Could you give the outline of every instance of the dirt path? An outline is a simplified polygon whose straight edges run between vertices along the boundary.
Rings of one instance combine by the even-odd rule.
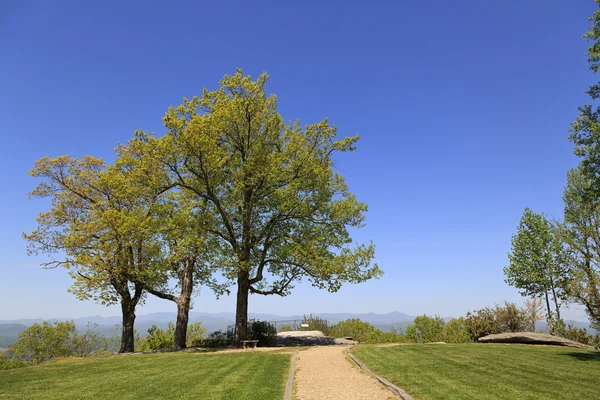
[[[297,388],[296,395],[298,400],[345,400],[349,399],[362,400],[388,400],[397,399],[377,381],[362,371],[354,364],[346,358],[344,346],[328,346],[326,347],[315,347],[302,351],[298,355],[296,363],[297,367],[295,378],[295,383]]]

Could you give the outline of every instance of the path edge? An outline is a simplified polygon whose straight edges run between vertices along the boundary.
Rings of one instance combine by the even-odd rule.
[[[414,400],[411,396],[402,389],[396,386],[387,380],[379,376],[373,372],[364,364],[355,357],[350,351],[354,346],[346,347],[345,354],[353,361],[364,371],[384,385],[387,389],[397,396],[404,400]]]
[[[284,400],[292,400],[293,387],[293,383],[295,375],[296,363],[296,358],[299,351],[298,350],[294,351],[294,352],[292,356],[291,365],[285,390],[284,396]]]

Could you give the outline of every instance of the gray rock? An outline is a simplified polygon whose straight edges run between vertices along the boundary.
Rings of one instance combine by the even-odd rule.
[[[478,341],[484,343],[509,343],[532,344],[540,344],[562,346],[594,350],[594,347],[563,338],[546,334],[527,332],[514,332],[512,333],[508,333],[494,334],[479,338]]]
[[[279,332],[276,338],[276,346],[308,346],[341,345],[350,345],[355,344],[358,342],[342,338],[334,338],[326,336],[321,331],[289,331],[287,332]]]

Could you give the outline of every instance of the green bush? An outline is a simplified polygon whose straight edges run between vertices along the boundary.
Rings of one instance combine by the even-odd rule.
[[[77,331],[73,321],[59,322],[52,322],[45,321],[40,324],[34,324],[19,334],[17,341],[9,347],[13,359],[17,361],[31,361],[35,363],[43,362],[53,358],[71,356],[76,354],[76,341]]]
[[[97,333],[98,324],[94,324],[88,323],[86,331],[80,335],[76,335],[73,339],[74,346],[73,355],[80,357],[86,357],[112,353],[110,340],[105,337],[98,332]]]
[[[398,331],[394,328],[392,328],[391,332],[385,332],[379,329],[375,329],[369,333],[365,336],[364,343],[407,343],[412,341],[407,335],[403,334],[402,330]]]
[[[466,343],[470,341],[469,332],[467,331],[465,318],[461,317],[457,319],[453,318],[445,324],[443,332],[444,341],[448,343]]]
[[[313,331],[311,330],[321,331],[324,335],[329,336],[329,329],[330,329],[328,321],[317,316],[315,317],[311,314],[307,317],[305,314],[303,319],[302,324],[306,324],[309,326],[304,328],[301,327],[300,330]]]
[[[139,341],[138,348],[141,351],[171,349],[175,348],[175,325],[170,321],[166,330],[161,329],[154,325],[148,329],[148,333],[145,339]],[[206,329],[203,327],[201,322],[197,322],[188,325],[187,329],[186,342],[186,347],[197,347],[202,346],[206,336]]]
[[[4,352],[0,352],[0,370],[4,370],[17,368],[22,367],[27,365],[27,363],[11,357],[5,353]]]
[[[578,328],[571,325],[564,329],[560,334],[564,338],[578,342],[584,344],[596,347],[600,347],[600,334],[596,333],[595,335],[588,334],[587,330],[583,328]]]
[[[248,323],[248,328],[247,337],[251,340],[258,340],[258,346],[262,347],[271,346],[275,344],[275,339],[277,335],[277,331],[274,325],[266,321],[261,321],[252,319]]]
[[[232,340],[232,336],[220,330],[218,330],[208,335],[208,337],[202,341],[202,346],[209,348],[222,348],[227,347],[231,344]]]
[[[281,325],[279,328],[279,332],[288,332],[293,330],[291,326],[289,325]]]
[[[439,316],[430,317],[426,315],[422,315],[416,317],[412,324],[407,327],[407,334],[409,338],[415,342],[420,343],[435,342],[444,341],[444,331],[445,321]]]
[[[187,347],[198,347],[202,346],[203,341],[206,340],[206,333],[207,331],[200,321],[195,323],[189,324],[187,329],[186,344]]]
[[[495,306],[494,313],[495,318],[499,326],[499,330],[502,332],[521,332],[530,330],[531,324],[526,311],[516,306],[516,304],[504,301],[504,307],[497,305]]]
[[[500,325],[496,319],[495,316],[494,310],[487,308],[482,309],[467,313],[465,321],[470,340],[475,341],[481,337],[502,332]]]
[[[530,331],[533,327],[531,314],[525,309],[518,308],[514,303],[505,302],[503,306],[496,305],[494,309],[486,308],[467,313],[466,320],[466,326],[470,340],[475,341],[481,337],[493,334],[508,332],[513,332]]]
[[[339,322],[329,328],[329,336],[336,337],[350,337],[359,342],[366,342],[370,336],[372,336],[376,330],[371,324],[362,321],[359,319],[355,318]]]

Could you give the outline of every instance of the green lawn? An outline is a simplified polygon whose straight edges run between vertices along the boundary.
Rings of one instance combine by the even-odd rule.
[[[173,353],[121,356],[84,359],[66,359],[37,366],[4,371],[0,371],[0,399],[109,399],[113,400],[132,399],[282,399],[291,360],[290,354],[275,354],[263,352],[244,352],[223,354]]]
[[[403,389],[417,400],[460,399],[554,399],[600,399],[600,352],[555,347],[539,346],[480,344],[447,344],[445,345],[405,345],[390,347],[377,347],[373,345],[361,345],[353,349],[352,353],[363,362],[374,372]]]

